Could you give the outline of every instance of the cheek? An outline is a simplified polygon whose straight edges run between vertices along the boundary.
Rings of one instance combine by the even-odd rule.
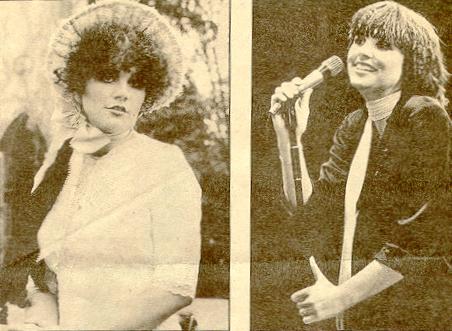
[[[356,48],[353,44],[349,49],[347,55],[347,63],[353,62],[354,58],[356,57],[355,52],[356,54]]]
[[[380,51],[378,56],[385,65],[387,67],[391,69],[392,70],[400,72],[402,68],[404,60],[404,56],[403,55],[400,51],[395,50],[392,50],[388,51]]]
[[[98,112],[96,108],[97,108],[97,104],[94,99],[87,94],[85,94],[81,99],[81,105],[84,112],[88,119],[92,119]]]
[[[392,55],[388,60],[389,64],[387,68],[393,80],[397,80],[397,81],[401,79],[403,72],[403,63],[404,65],[403,57],[401,57],[396,54],[397,55]]]
[[[143,104],[145,100],[145,92],[143,91],[136,91],[134,94],[133,99],[135,111],[138,113],[140,111]]]
[[[355,56],[354,53],[354,46],[351,46],[348,51],[347,56],[346,63],[347,69],[347,73],[350,77],[350,74],[352,74],[352,65],[354,61]]]
[[[400,76],[402,75],[403,71],[404,62],[403,59],[400,59],[396,65],[396,69]]]

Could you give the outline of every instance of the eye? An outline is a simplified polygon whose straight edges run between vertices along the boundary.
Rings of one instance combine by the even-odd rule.
[[[106,83],[111,83],[117,80],[118,78],[118,73],[114,70],[102,70],[97,73],[96,72],[95,79],[97,80]]]
[[[392,49],[392,44],[390,42],[383,40],[379,40],[376,44],[377,47],[382,50],[388,50]]]
[[[356,36],[354,39],[354,43],[360,46],[364,44],[366,38],[365,38],[362,36]]]

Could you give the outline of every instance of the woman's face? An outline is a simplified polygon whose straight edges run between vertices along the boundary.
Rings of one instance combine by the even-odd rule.
[[[117,74],[104,75],[102,78],[92,78],[87,81],[85,91],[81,98],[84,113],[89,123],[105,133],[115,135],[123,133],[131,129],[135,126],[140,110],[145,99],[145,89],[135,83],[134,75],[136,70],[133,67],[129,72],[122,71]]]
[[[399,90],[401,85],[404,56],[400,50],[393,45],[385,44],[373,38],[369,37],[363,40],[355,40],[349,49],[347,59],[347,63],[348,73],[351,85],[359,91],[367,101],[376,100]]]

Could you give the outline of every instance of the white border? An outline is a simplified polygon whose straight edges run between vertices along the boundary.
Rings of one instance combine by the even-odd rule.
[[[231,31],[230,35],[231,41],[230,56],[231,62],[231,100],[230,135],[231,165],[231,202],[230,206],[231,234],[231,263],[230,286],[230,330],[235,331],[250,330],[250,186],[250,164],[251,146],[250,142],[251,114],[251,45],[252,23],[252,5],[250,0],[231,0]]]

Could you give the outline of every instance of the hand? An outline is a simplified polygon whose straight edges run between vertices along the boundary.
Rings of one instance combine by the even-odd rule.
[[[309,261],[313,273],[316,280],[315,284],[309,287],[303,289],[292,294],[291,299],[296,305],[299,310],[299,314],[303,317],[303,323],[308,324],[334,317],[345,309],[342,292],[339,287],[333,284],[326,278],[317,265],[314,257],[311,257]]]
[[[296,119],[297,125],[297,139],[300,139],[301,136],[306,130],[310,113],[310,105],[309,107],[310,100],[313,90],[314,89],[310,88],[303,93],[299,101],[295,106]]]
[[[301,96],[300,95],[300,90],[302,87],[302,78],[296,77],[289,82],[285,82],[275,89],[275,91],[271,98],[271,108],[276,104],[281,104],[296,97],[300,96],[299,100],[295,105],[295,114],[297,126],[296,131],[298,140],[306,129],[310,112],[310,106],[309,108],[310,99],[313,89],[309,89],[305,90]],[[276,120],[280,122],[279,126],[286,126],[281,115],[279,119],[275,119],[281,112],[276,112],[273,117],[274,121]]]
[[[300,94],[300,90],[302,87],[303,81],[300,77],[296,77],[288,82],[283,82],[280,86],[275,89],[274,93],[271,98],[271,107],[273,107],[276,103],[280,104],[292,99]]]
[[[37,292],[30,298],[31,306],[26,308],[25,315],[25,323],[33,324],[42,327],[46,328],[55,327],[58,323],[58,310],[56,300],[53,294],[47,293]]]

